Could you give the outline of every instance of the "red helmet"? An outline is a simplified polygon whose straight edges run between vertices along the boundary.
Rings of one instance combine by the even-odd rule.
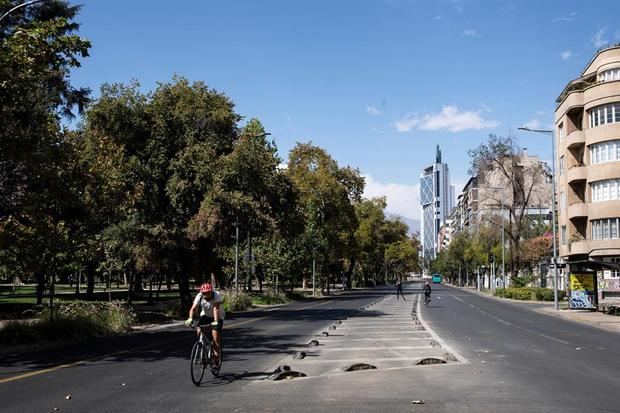
[[[201,284],[199,291],[200,289],[200,293],[204,293],[211,292],[213,291],[212,284],[208,282]]]

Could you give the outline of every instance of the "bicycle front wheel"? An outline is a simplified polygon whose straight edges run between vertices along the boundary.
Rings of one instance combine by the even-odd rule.
[[[203,378],[206,365],[203,361],[204,357],[204,345],[199,341],[194,344],[190,356],[190,366],[191,378],[194,385],[199,386]]]

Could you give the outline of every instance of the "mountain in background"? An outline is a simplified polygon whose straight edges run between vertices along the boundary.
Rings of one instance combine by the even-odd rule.
[[[420,220],[413,219],[407,218],[401,215],[390,213],[386,213],[387,217],[393,219],[398,219],[407,224],[409,228],[408,233],[409,236],[420,232]]]

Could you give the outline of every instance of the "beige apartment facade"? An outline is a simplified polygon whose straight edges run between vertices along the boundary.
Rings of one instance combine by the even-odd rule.
[[[606,299],[620,296],[620,203],[620,44],[599,49],[579,78],[570,82],[558,98],[555,114],[555,133],[557,153],[556,165],[559,251],[560,255],[567,263],[570,271],[593,270],[598,272],[599,298]]]

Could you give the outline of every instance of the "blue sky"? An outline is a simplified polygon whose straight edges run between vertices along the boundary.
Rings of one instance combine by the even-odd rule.
[[[522,125],[547,128],[553,124],[554,101],[568,81],[578,76],[597,48],[606,43],[620,42],[620,2],[609,1],[596,7],[583,1],[368,0],[301,0],[141,1],[85,1],[78,20],[81,24],[80,34],[92,41],[91,55],[72,75],[73,84],[92,88],[96,97],[101,83],[139,80],[146,91],[154,89],[158,81],[169,81],[175,73],[193,80],[201,80],[234,99],[239,113],[247,118],[259,118],[275,140],[284,159],[297,141],[310,141],[326,149],[340,164],[359,168],[367,178],[367,196],[388,196],[388,211],[419,220],[418,183],[422,169],[434,161],[435,145],[440,145],[458,193],[468,178],[469,159],[466,151],[485,141],[491,132],[499,135],[516,134],[522,147],[548,161],[552,154],[547,136],[516,131]]]

